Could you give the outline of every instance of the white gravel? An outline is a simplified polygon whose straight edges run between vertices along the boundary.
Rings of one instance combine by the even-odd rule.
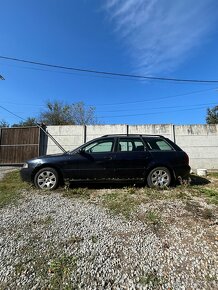
[[[89,201],[64,198],[56,192],[48,195],[29,193],[17,206],[13,205],[0,209],[0,289],[109,289],[176,289],[218,289],[218,263],[217,259],[218,241],[215,233],[217,225],[205,220],[199,220],[185,210],[182,202],[162,202],[162,225],[155,230],[147,221],[129,221],[119,216],[113,216],[100,206]],[[157,207],[156,203],[141,206],[140,214]]]

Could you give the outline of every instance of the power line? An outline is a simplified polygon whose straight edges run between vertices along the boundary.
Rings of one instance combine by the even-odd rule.
[[[1,59],[9,60],[19,62],[49,67],[62,69],[69,70],[77,71],[86,73],[90,73],[102,75],[109,75],[122,77],[126,77],[138,79],[155,80],[168,81],[179,82],[198,83],[218,83],[218,80],[209,80],[189,79],[167,78],[163,77],[157,77],[147,76],[128,74],[111,72],[107,71],[101,71],[90,69],[84,69],[76,67],[70,67],[66,66],[56,65],[45,63],[16,58],[12,57],[2,56],[0,56]]]
[[[150,110],[163,109],[167,109],[182,108],[187,107],[187,105],[183,105],[181,106],[170,106],[156,107],[158,106],[154,107],[146,107],[146,110]],[[189,107],[191,107],[206,106],[217,105],[217,101],[215,104],[214,102],[212,103],[195,104],[189,105]],[[130,109],[120,110],[103,111],[101,111],[101,113],[105,113],[120,112],[124,112],[133,111],[133,110],[131,107]],[[140,110],[145,110],[144,108],[140,108]],[[138,111],[138,109],[134,109],[134,111]]]
[[[4,107],[0,105],[0,109],[1,108],[9,113],[22,120],[25,121],[25,119],[14,113]]]
[[[137,114],[121,115],[109,116],[107,116],[97,117],[101,119],[110,118],[114,118],[127,117],[142,116],[153,115],[158,114],[171,113],[184,111],[197,110],[201,109],[205,109],[205,106],[197,108],[195,108],[179,109],[181,110],[168,111],[162,112],[164,111],[154,112],[147,113]]]
[[[84,77],[90,77],[90,75],[82,74],[80,73],[82,72],[74,72],[57,70],[51,69],[53,68],[48,69],[32,67],[22,66],[18,66],[11,64],[11,65],[3,63],[0,64],[10,66],[21,68],[24,69],[40,71],[46,72],[59,73],[69,75]],[[115,80],[130,81],[137,81],[137,79],[129,78],[122,78],[114,76],[106,75],[98,75],[92,74],[92,77],[97,78],[102,78]]]
[[[132,104],[148,102],[152,102],[166,99],[174,98],[184,96],[193,95],[191,94],[196,94],[209,91],[213,91],[217,89],[217,87],[213,87],[215,88],[205,89],[207,90],[201,90],[189,92],[182,94],[173,95],[159,98],[153,99],[144,100],[138,101],[127,102],[111,103],[95,105],[96,106],[113,106],[117,105]]]
[[[8,102],[6,101],[7,102],[2,101],[4,102],[1,101],[2,104],[14,105],[18,106],[22,106],[23,108],[23,106],[38,107],[45,107],[45,105],[34,104],[33,102],[33,104],[25,103]]]
[[[214,87],[214,88],[203,90],[193,91],[182,94],[173,95],[159,98],[145,100],[130,102],[111,103],[105,104],[92,104],[88,106],[92,106],[97,107],[106,106],[114,106],[128,104],[133,104],[149,102],[153,102],[162,100],[167,99],[179,97],[186,96],[194,94],[198,94],[204,92],[213,91],[217,89],[217,87]],[[42,107],[45,107],[45,105],[21,103],[3,101],[3,102],[0,103],[15,105],[20,106]],[[121,110],[103,111],[104,112],[113,112],[124,111],[128,111],[127,109],[123,110],[122,108]],[[201,104],[204,105],[212,105],[216,103],[208,103],[206,104]],[[162,107],[158,107],[156,108],[160,108]],[[153,108],[148,108],[151,109]],[[163,106],[162,108],[164,108]],[[102,113],[102,110],[101,111]]]

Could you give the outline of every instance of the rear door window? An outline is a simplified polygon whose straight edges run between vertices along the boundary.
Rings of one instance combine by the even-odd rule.
[[[144,145],[142,140],[139,138],[120,138],[118,142],[118,151],[121,152],[145,151]]]

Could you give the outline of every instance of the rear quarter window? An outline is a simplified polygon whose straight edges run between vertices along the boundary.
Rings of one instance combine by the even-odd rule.
[[[148,146],[149,150],[156,151],[174,151],[173,147],[168,143],[164,140],[156,139],[157,140],[153,139],[155,140],[146,140],[146,142]]]

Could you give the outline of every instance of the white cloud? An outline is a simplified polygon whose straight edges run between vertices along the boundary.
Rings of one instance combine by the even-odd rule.
[[[191,54],[198,47],[204,43],[213,27],[218,8],[216,0],[124,0],[107,0],[106,8],[111,20],[115,26],[115,32],[125,41],[133,60],[134,66],[137,72],[153,75],[162,72],[168,72],[173,70]]]

